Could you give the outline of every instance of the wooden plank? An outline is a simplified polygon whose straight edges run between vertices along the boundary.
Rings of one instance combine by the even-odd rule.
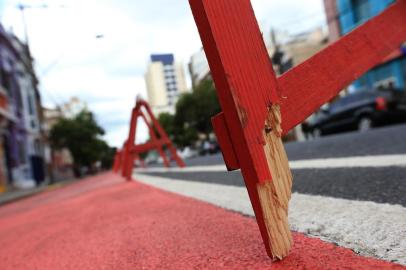
[[[292,69],[279,78],[278,82],[282,97],[281,101],[282,127],[284,134],[304,120],[322,105],[332,99],[341,90],[368,70],[378,64],[394,51],[399,48],[406,39],[406,0],[398,0],[379,15],[373,18],[308,60]]]
[[[287,222],[287,207],[290,196],[290,190],[291,176],[290,172],[279,175],[278,172],[289,169],[280,137],[280,116],[278,111],[279,95],[278,86],[266,48],[249,0],[189,0],[208,60],[226,123],[235,153],[238,160],[268,255],[274,259],[280,259],[287,255],[291,247],[291,237]],[[271,173],[272,166],[282,166]],[[270,164],[275,160],[277,164]]]
[[[182,168],[186,166],[183,160],[177,153],[176,149],[173,144],[169,137],[165,131],[161,126],[153,114],[151,109],[148,103],[142,99],[138,99],[137,102],[140,106],[144,107],[150,119],[151,119],[152,125],[157,131],[159,135],[159,138],[164,139],[168,142],[164,144],[170,152],[173,160],[177,163],[178,166]]]
[[[170,163],[164,150],[165,146],[171,153],[172,157],[177,163],[179,167],[184,167],[185,165],[184,161],[178,155],[174,146],[166,133],[154,116],[147,102],[138,98],[136,104],[132,111],[130,123],[130,128],[128,138],[123,148],[123,157],[122,174],[127,180],[131,180],[133,166],[136,159],[139,159],[143,165],[143,163],[138,154],[152,150],[157,150],[163,159],[165,166],[169,167]],[[141,117],[145,122],[149,130],[151,138],[151,141],[143,144],[136,145],[135,141],[136,137],[136,130],[138,117]],[[143,107],[151,120],[151,124],[147,119],[144,113]],[[155,132],[156,129],[159,137]]]
[[[140,114],[142,118],[147,126],[149,131],[150,138],[153,142],[157,141],[157,137],[155,133],[155,131],[147,119],[142,111],[143,110],[140,110]],[[163,147],[160,145],[158,145],[156,149],[161,157],[162,157],[165,167],[169,167],[170,165],[169,161],[164,151],[163,152]]]
[[[230,136],[225,120],[224,115],[222,112],[211,118],[211,120],[214,131],[217,137],[217,140],[222,152],[223,158],[226,165],[228,171],[236,170],[240,168],[231,140],[231,136]]]
[[[133,162],[133,157],[131,153],[131,150],[134,145],[136,132],[136,127],[137,113],[136,108],[133,108],[130,121],[130,126],[128,138],[125,145],[125,148],[123,149],[124,153],[124,158],[122,172],[123,177],[125,177],[127,181],[131,181]]]

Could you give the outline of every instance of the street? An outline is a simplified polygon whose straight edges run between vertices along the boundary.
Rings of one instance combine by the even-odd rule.
[[[277,1],[232,0],[144,1],[56,1],[0,0],[0,270],[25,269],[271,269],[275,270],[306,269],[406,269],[406,1],[291,0]]]
[[[304,194],[318,195],[355,200],[370,201],[381,203],[399,204],[406,207],[406,166],[387,166],[381,167],[375,166],[359,167],[355,163],[353,167],[292,169],[294,177],[293,191]],[[284,144],[290,161],[318,159],[379,156],[385,155],[401,155],[397,158],[406,163],[406,145],[405,141],[406,125],[394,126],[376,129],[363,133],[354,132],[324,137],[316,140],[303,142],[295,142]],[[214,169],[210,171],[210,167],[224,164],[221,154],[217,154],[185,160],[188,167],[197,166],[195,170],[184,171],[175,169],[175,171],[167,170],[158,172],[152,168],[142,172],[155,176],[201,182],[215,183],[224,185],[245,186],[240,171],[228,172]],[[199,166],[208,166],[203,171],[199,171]]]
[[[182,169],[155,167],[147,169],[135,169],[134,181],[128,182],[118,174],[104,173],[0,207],[0,236],[2,269],[188,269],[192,268],[233,269],[295,269],[299,266],[306,269],[404,269],[406,245],[405,241],[406,213],[404,195],[405,145],[402,140],[406,125],[373,130],[364,134],[352,133],[328,137],[308,142],[286,144],[295,178],[294,191],[289,206],[289,221],[295,243],[290,255],[279,263],[271,263],[264,251],[248,196],[239,172],[226,173],[220,155],[207,156],[188,160],[188,167]],[[354,148],[345,147],[349,141],[353,142]]]
[[[290,203],[289,218],[292,229],[313,236],[350,248],[360,254],[379,258],[405,264],[406,245],[404,240],[406,236],[404,229],[406,225],[406,181],[406,147],[405,140],[406,125],[400,125],[371,130],[364,133],[355,132],[326,137],[311,141],[289,143],[285,144],[294,176],[293,185],[293,195]],[[253,215],[242,177],[239,171],[226,172],[221,155],[212,155],[186,160],[188,167],[182,169],[174,167],[170,168],[154,167],[145,169],[139,168],[135,169],[135,179],[154,186],[211,203],[235,211],[248,215]]]

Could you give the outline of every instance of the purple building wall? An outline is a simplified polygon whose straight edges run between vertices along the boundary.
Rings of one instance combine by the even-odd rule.
[[[3,135],[6,142],[2,145],[0,147],[5,147],[6,159],[7,159],[6,164],[9,170],[8,174],[10,179],[11,174],[10,170],[11,170],[29,161],[25,161],[25,147],[27,140],[27,135],[24,126],[24,116],[22,108],[22,98],[17,79],[19,75],[16,71],[16,64],[18,55],[11,43],[8,35],[0,24],[0,83],[6,91],[8,95],[9,112],[11,115],[11,119],[8,119],[8,124],[5,131],[3,129]]]

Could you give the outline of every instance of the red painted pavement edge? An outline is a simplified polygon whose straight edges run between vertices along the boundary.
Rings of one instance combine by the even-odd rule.
[[[281,262],[271,262],[264,251],[255,220],[199,201],[163,191],[135,182],[126,183],[122,177],[109,173],[90,178],[80,183],[14,203],[0,208],[0,266],[2,270],[15,269],[248,269],[406,269],[406,267],[375,259],[358,256],[350,250],[314,238],[310,238],[298,233],[294,233],[294,246],[290,255]]]

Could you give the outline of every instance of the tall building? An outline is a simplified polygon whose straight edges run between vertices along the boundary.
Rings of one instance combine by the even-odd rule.
[[[162,112],[168,112],[173,114],[175,111],[175,105],[180,94],[186,92],[187,88],[182,65],[175,62],[173,54],[153,54],[150,56],[150,60],[145,77],[149,103],[155,115],[157,115]]]
[[[331,42],[346,34],[369,19],[375,16],[396,0],[324,0],[325,9],[327,17],[329,29],[329,38]],[[405,89],[406,85],[406,47],[404,43],[403,47],[399,48],[390,54],[383,63],[373,68],[353,83],[352,85],[356,91],[392,85],[400,89]]]
[[[300,64],[327,46],[327,34],[320,28],[319,28],[308,31],[292,35],[292,34],[283,33],[283,38],[279,38],[279,33],[272,32],[271,35],[272,44],[268,48],[268,52],[271,57],[275,72],[280,75],[293,67]]]
[[[204,51],[202,47],[198,52],[195,53],[191,56],[190,61],[188,65],[189,71],[191,77],[192,85],[193,90],[202,80],[210,78],[210,70],[206,56]]]

